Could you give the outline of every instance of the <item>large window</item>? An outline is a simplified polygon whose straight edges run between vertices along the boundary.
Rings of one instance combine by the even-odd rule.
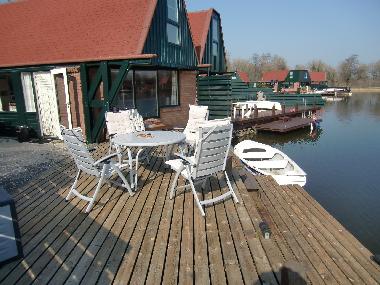
[[[218,19],[214,17],[212,19],[212,55],[213,65],[216,70],[219,68],[219,30]]]
[[[167,25],[166,29],[167,33],[167,38],[168,42],[179,45],[180,44],[179,27],[179,12],[178,0],[167,0],[167,14],[168,16],[167,21]]]
[[[144,118],[153,117],[157,117],[159,114],[159,107],[179,106],[178,81],[178,72],[170,70],[130,70],[124,81],[120,90],[111,107],[116,107],[120,109],[124,109],[137,108],[139,112]]]
[[[15,97],[15,95],[12,83],[11,74],[7,73],[8,74],[0,74],[0,112],[17,112]]]
[[[162,106],[173,106],[178,105],[178,82],[177,73],[176,71],[160,70],[158,72],[158,89],[159,105]]]

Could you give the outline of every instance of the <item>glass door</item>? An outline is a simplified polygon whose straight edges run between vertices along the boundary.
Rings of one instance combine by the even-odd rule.
[[[139,70],[135,70],[135,105],[139,113],[145,118],[154,117],[158,117],[158,111],[157,88],[157,71]]]

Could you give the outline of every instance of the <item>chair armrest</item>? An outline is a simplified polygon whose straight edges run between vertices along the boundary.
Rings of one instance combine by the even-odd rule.
[[[174,155],[175,155],[186,162],[186,163],[191,165],[194,166],[195,164],[195,162],[193,158],[191,157],[187,157],[179,153],[174,153]]]
[[[98,160],[94,163],[94,167],[95,166],[101,163],[105,162],[118,155],[118,153],[115,153],[108,155]]]

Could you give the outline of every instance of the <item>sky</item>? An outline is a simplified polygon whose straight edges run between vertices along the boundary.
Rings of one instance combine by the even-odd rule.
[[[264,1],[250,0],[186,0],[187,11],[193,11],[214,8],[221,14],[223,35],[226,49],[232,58],[243,58],[247,59],[255,53],[261,54],[266,53],[276,54],[285,58],[289,66],[293,67],[297,64],[306,64],[314,59],[319,59],[335,67],[346,58],[354,54],[358,54],[360,63],[369,63],[380,60],[380,0],[268,0]]]

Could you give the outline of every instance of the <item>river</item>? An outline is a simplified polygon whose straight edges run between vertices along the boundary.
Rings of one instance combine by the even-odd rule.
[[[260,133],[249,138],[260,142],[269,144],[283,151],[299,164],[308,175],[305,189],[310,194],[328,211],[338,220],[373,253],[380,253],[380,93],[358,93],[344,101],[327,103],[322,109],[322,120],[320,128],[312,133],[306,129],[285,134]]]

